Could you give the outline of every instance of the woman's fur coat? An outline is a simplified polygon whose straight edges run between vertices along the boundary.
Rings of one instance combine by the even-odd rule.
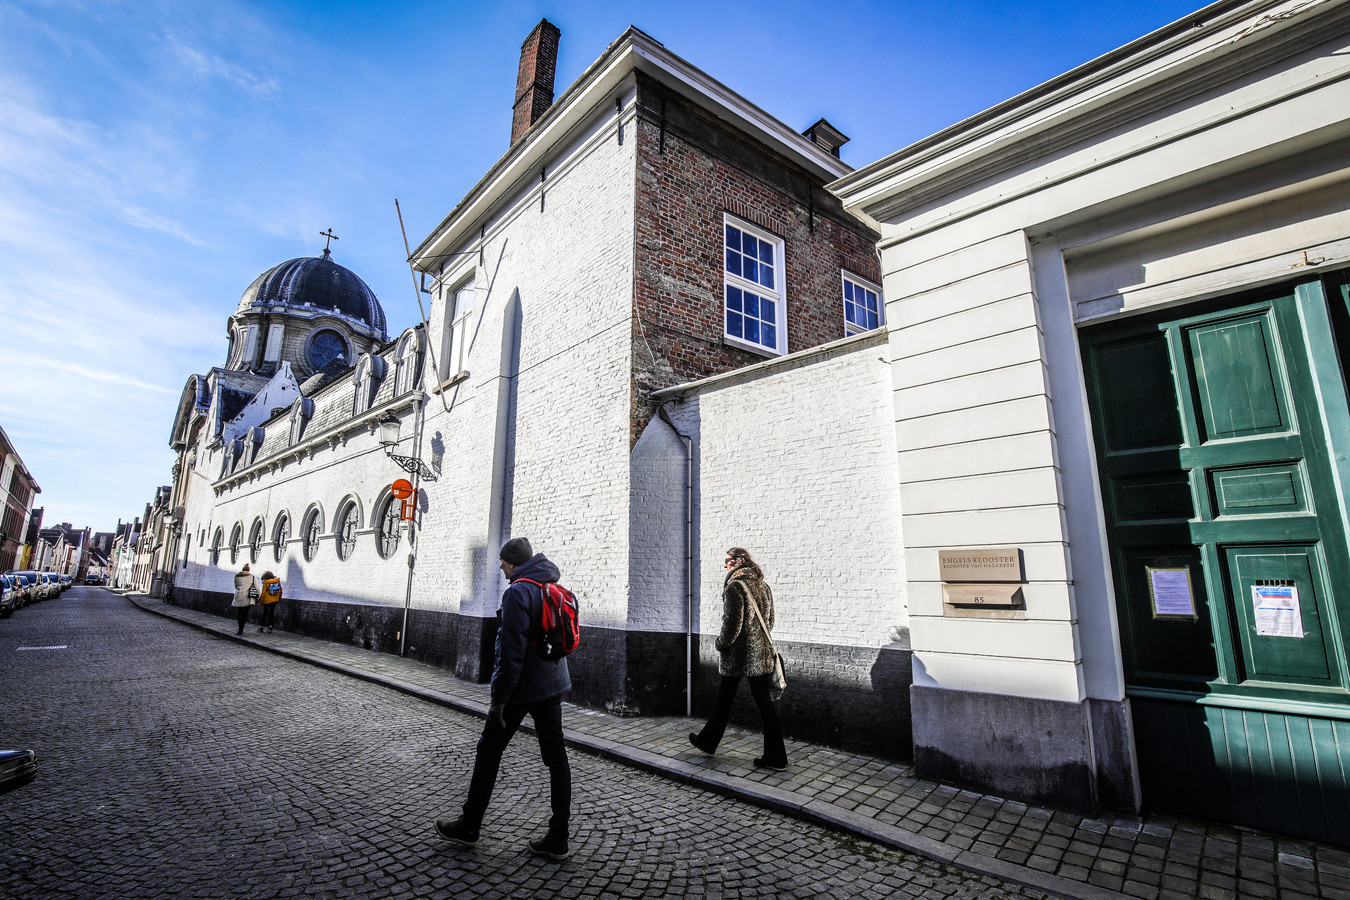
[[[755,602],[767,626],[771,631],[774,621],[774,605],[770,588],[750,565],[735,568],[728,576],[724,586],[724,609],[721,630],[715,644],[720,653],[719,672],[725,676],[758,676],[770,673],[774,668],[775,654],[769,637],[747,603]]]

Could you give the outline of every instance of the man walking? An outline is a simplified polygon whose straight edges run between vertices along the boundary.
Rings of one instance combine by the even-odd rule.
[[[470,787],[458,820],[436,820],[435,829],[442,839],[461,848],[479,845],[481,824],[493,790],[504,750],[527,714],[533,719],[543,761],[550,772],[551,814],[548,830],[543,839],[529,841],[530,850],[537,856],[557,860],[567,859],[571,790],[570,770],[561,723],[561,697],[571,686],[566,659],[547,660],[531,646],[531,637],[535,639],[543,601],[539,583],[556,582],[560,570],[542,554],[535,554],[527,538],[513,538],[499,551],[500,567],[510,583],[504,594],[499,612],[489,714],[478,745]]]

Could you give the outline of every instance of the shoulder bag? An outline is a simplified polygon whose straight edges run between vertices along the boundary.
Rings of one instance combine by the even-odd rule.
[[[770,689],[770,697],[775,702],[780,699],[786,688],[787,684],[785,674],[783,657],[777,651],[769,630],[756,601],[747,589],[747,602],[764,631],[774,657],[774,662],[771,674]]]

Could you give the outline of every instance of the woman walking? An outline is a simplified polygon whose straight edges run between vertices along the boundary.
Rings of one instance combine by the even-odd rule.
[[[236,610],[238,625],[237,635],[242,635],[246,624],[250,606],[255,602],[259,595],[259,589],[257,579],[251,572],[248,564],[244,564],[241,570],[234,577],[234,596],[231,604]]]
[[[754,760],[754,766],[782,771],[788,767],[781,729],[770,693],[770,684],[775,661],[775,652],[769,635],[774,621],[773,598],[762,571],[743,547],[729,549],[724,564],[727,570],[723,593],[724,610],[721,630],[715,645],[720,654],[719,671],[722,677],[715,710],[702,731],[689,734],[690,744],[707,755],[714,754],[728,723],[733,703],[741,678],[746,677],[763,722],[764,736],[763,756]]]
[[[270,633],[273,631],[274,622],[277,605],[282,598],[282,590],[279,578],[270,570],[263,573],[261,591],[261,616],[258,631]]]

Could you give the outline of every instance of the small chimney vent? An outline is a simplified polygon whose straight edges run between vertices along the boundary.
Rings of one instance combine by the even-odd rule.
[[[555,73],[560,36],[560,30],[546,19],[542,19],[522,44],[512,122],[511,141],[512,147],[541,118],[553,102]]]
[[[825,119],[821,118],[802,133],[806,137],[836,158],[840,158],[840,147],[851,139],[839,131]]]

